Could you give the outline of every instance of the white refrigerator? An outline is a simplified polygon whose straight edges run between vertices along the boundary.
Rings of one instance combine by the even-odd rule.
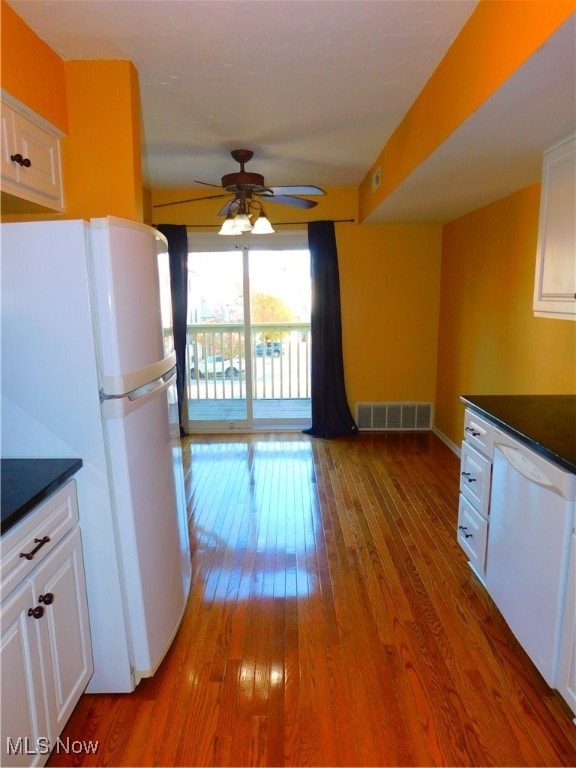
[[[140,223],[111,217],[98,219],[1,224],[1,419],[2,457],[80,457],[84,464],[76,476],[95,670],[87,692],[125,692],[133,690],[141,678],[155,674],[179,627],[190,588],[191,566],[177,408],[167,245],[161,233]]]

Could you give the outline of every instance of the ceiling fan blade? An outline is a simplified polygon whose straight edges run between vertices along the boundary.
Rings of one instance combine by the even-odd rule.
[[[229,195],[225,191],[224,193],[201,197],[198,197],[181,200],[160,204],[153,205],[152,207],[155,208],[165,207],[184,203],[201,201],[202,200],[207,200],[225,197]]]
[[[294,185],[290,186],[274,186],[270,188],[275,195],[324,195],[325,191],[317,186],[307,185]]]
[[[211,183],[198,180],[194,180],[194,183],[222,189],[221,185]]]
[[[217,215],[220,216],[226,216],[230,213],[230,209],[232,204],[235,200],[237,198],[233,198],[227,202],[220,210]]]
[[[308,209],[316,206],[317,202],[298,197],[294,197],[289,195],[275,195],[262,195],[263,198],[271,202],[284,204],[305,209]]]

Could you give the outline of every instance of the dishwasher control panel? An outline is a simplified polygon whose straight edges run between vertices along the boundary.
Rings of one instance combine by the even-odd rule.
[[[527,479],[538,484],[549,488],[565,499],[572,500],[576,499],[576,476],[537,454],[526,445],[495,427],[494,432],[494,447],[502,451],[510,465]]]

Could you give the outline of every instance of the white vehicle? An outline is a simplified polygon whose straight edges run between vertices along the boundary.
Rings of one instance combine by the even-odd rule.
[[[221,377],[230,378],[234,378],[240,375],[245,369],[244,361],[238,357],[227,359],[222,355],[214,355],[198,360],[194,367],[191,368],[191,376],[195,377],[197,371],[199,378],[204,378],[207,376],[211,378]]]

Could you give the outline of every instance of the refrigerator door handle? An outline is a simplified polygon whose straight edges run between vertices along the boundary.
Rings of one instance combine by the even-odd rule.
[[[122,397],[128,392],[134,391],[148,385],[151,381],[164,376],[168,373],[170,373],[176,364],[176,358],[175,353],[171,353],[170,355],[146,367],[116,375],[106,375],[102,374],[100,387],[105,397]]]
[[[122,397],[112,397],[104,398],[102,402],[103,415],[107,418],[121,418],[129,412],[151,399],[166,391],[176,380],[177,374],[176,367],[168,373],[141,387],[128,393]]]
[[[134,402],[150,395],[155,395],[167,389],[176,379],[176,370],[172,369],[171,371],[146,384],[126,394],[128,398],[131,402]]]

